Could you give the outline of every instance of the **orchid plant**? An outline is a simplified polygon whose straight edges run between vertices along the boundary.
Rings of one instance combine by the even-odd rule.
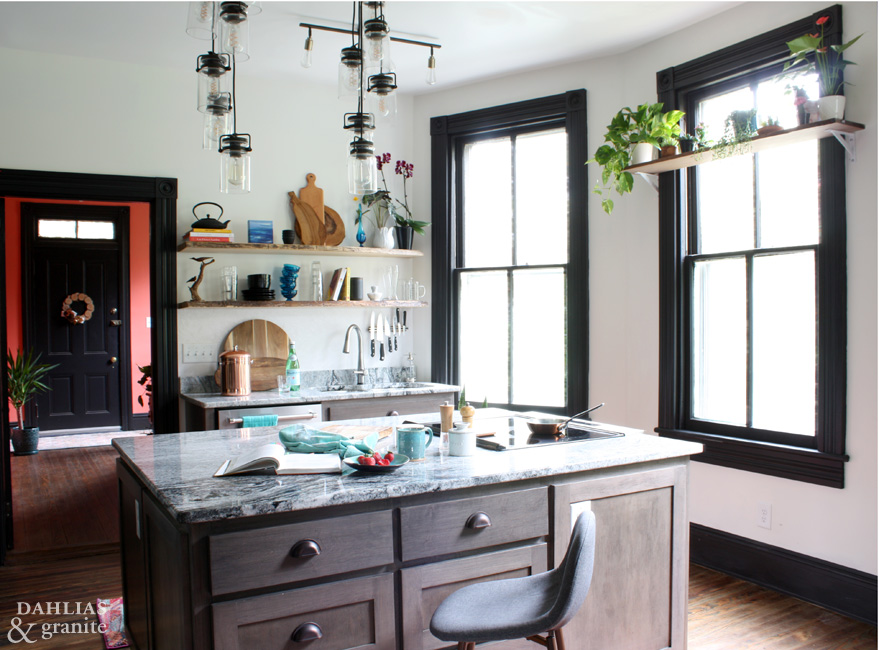
[[[800,74],[817,71],[822,96],[839,95],[844,84],[843,77],[843,70],[848,65],[855,65],[854,62],[846,60],[841,54],[861,38],[862,34],[848,42],[838,45],[824,45],[824,27],[830,16],[821,16],[816,20],[816,24],[820,29],[820,33],[806,34],[786,43],[790,51],[791,60],[785,63],[783,71],[792,74]]]
[[[403,176],[403,200],[392,198],[384,171],[384,166],[390,164],[392,157],[389,152],[376,156],[378,169],[381,175],[383,189],[363,196],[363,204],[372,216],[371,220],[377,228],[383,228],[388,226],[388,218],[392,216],[397,226],[411,226],[414,231],[420,234],[424,234],[424,228],[431,225],[427,222],[414,220],[408,204],[408,197],[406,181],[413,176],[414,165],[403,160],[395,161],[395,174]],[[397,207],[401,208],[406,212],[400,212]]]

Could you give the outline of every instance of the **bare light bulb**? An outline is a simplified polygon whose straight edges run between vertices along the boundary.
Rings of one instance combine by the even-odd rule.
[[[313,61],[312,54],[314,42],[311,36],[311,29],[309,29],[309,34],[305,42],[304,51],[301,59],[301,63],[302,67],[307,68],[311,68]]]
[[[426,84],[432,85],[436,84],[437,80],[436,75],[436,60],[433,54],[433,50],[431,47],[431,54],[428,61],[428,68],[426,80]]]

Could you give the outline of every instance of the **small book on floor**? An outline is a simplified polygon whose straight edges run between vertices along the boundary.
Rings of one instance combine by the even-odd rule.
[[[272,443],[258,447],[225,462],[213,476],[218,477],[249,473],[264,473],[282,475],[331,473],[341,473],[342,469],[341,458],[336,454],[315,454],[287,453],[283,445],[276,443]]]

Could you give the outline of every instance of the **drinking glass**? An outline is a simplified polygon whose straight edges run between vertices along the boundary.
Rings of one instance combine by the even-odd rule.
[[[321,265],[320,261],[312,261],[312,301],[322,301],[323,299],[322,274]]]
[[[235,301],[237,298],[237,285],[238,281],[237,272],[237,267],[231,266],[233,267],[224,267],[222,271],[223,285],[223,297],[224,301]]]

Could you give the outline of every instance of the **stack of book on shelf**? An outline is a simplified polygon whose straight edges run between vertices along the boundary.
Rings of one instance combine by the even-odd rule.
[[[225,243],[234,242],[234,235],[230,229],[216,229],[194,228],[183,236],[184,241],[193,242],[208,242]]]
[[[330,283],[327,294],[327,300],[331,301],[346,300],[350,300],[350,269],[346,268],[340,268],[335,270]]]

